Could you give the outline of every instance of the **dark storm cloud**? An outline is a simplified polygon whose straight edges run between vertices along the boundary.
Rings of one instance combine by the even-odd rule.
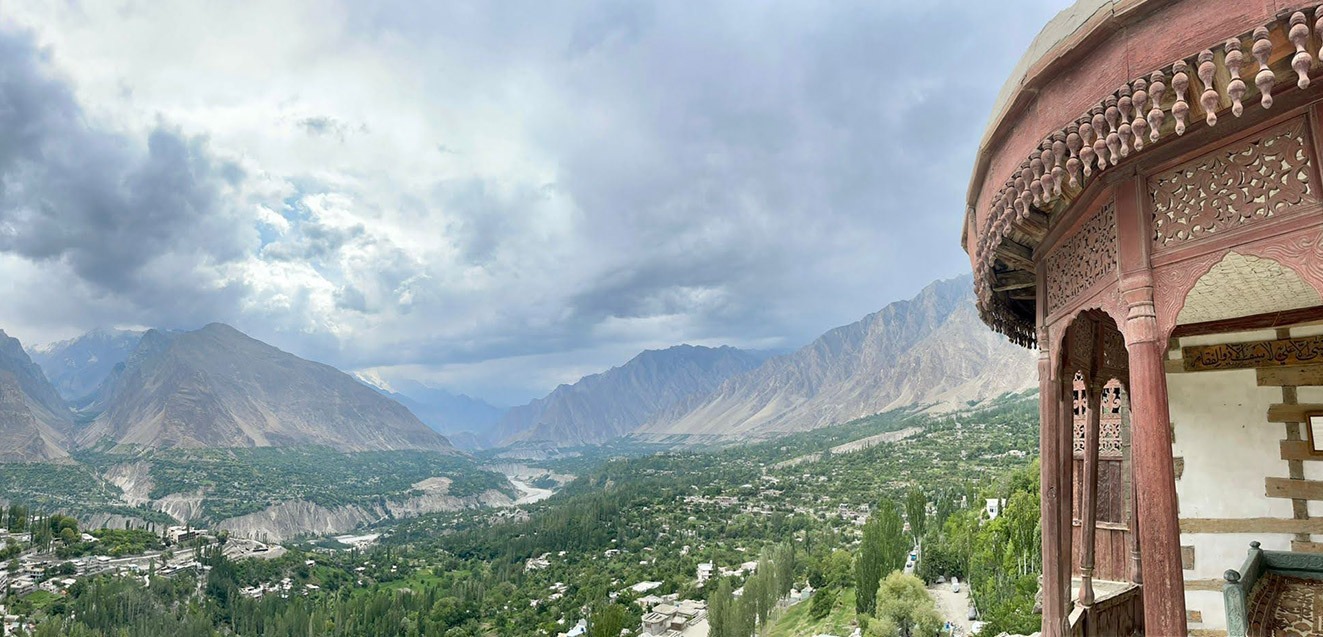
[[[161,123],[143,141],[92,129],[68,86],[53,74],[28,33],[0,29],[0,132],[0,205],[0,250],[36,261],[59,261],[95,290],[128,298],[158,316],[173,305],[185,317],[196,311],[213,314],[232,303],[241,290],[209,280],[195,271],[198,265],[221,263],[245,257],[251,229],[244,229],[224,201],[245,176],[237,165],[217,160],[209,153],[205,140],[185,136]]]
[[[527,128],[558,168],[553,190],[575,204],[582,257],[601,266],[595,277],[547,280],[565,299],[534,319],[490,322],[500,328],[464,340],[426,339],[392,353],[411,360],[480,360],[508,355],[601,347],[647,334],[602,333],[603,322],[679,316],[689,339],[775,339],[794,346],[969,267],[958,243],[965,188],[976,148],[997,91],[1033,35],[1063,3],[1056,0],[1032,0],[1018,4],[953,2],[713,3],[603,1],[558,5],[516,3],[475,9],[450,5],[357,6],[353,25],[374,36],[439,42],[438,49],[476,63],[494,83],[537,76],[549,92],[528,115]],[[535,205],[531,200],[511,205],[494,184],[475,179],[444,200],[458,220],[453,236],[470,262],[500,264],[502,244],[518,241],[520,211]]]
[[[958,243],[968,172],[994,97],[1022,51],[1064,0],[1025,0],[1014,5],[958,1],[690,2],[615,0],[424,3],[346,3],[345,29],[325,50],[362,52],[329,72],[315,60],[274,60],[270,71],[294,94],[317,95],[315,82],[333,82],[354,100],[300,101],[296,117],[262,111],[253,117],[279,129],[248,151],[252,131],[240,130],[228,151],[253,157],[251,176],[214,156],[207,143],[162,125],[146,140],[92,129],[65,83],[52,75],[26,35],[0,34],[0,252],[69,268],[83,285],[121,300],[104,310],[143,324],[175,326],[184,307],[200,324],[236,314],[241,327],[286,349],[344,367],[473,364],[537,358],[591,367],[621,363],[639,349],[684,341],[794,346],[969,267]],[[290,190],[265,208],[277,217],[258,242],[251,220],[236,218],[244,181],[269,178]],[[222,264],[247,256],[259,263],[251,289],[195,274],[201,264]],[[495,392],[538,394],[551,371],[532,369],[490,380]],[[365,163],[392,152],[394,140],[425,133],[424,156],[385,168]],[[373,103],[372,63],[399,74],[405,101]],[[215,126],[242,126],[248,113],[239,106],[216,117]],[[244,105],[249,86],[232,77],[234,95],[206,93]]]

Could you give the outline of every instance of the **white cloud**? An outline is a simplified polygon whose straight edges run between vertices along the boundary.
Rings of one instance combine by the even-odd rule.
[[[242,4],[205,2],[55,3],[19,0],[6,4],[0,26],[33,33],[48,59],[49,82],[67,87],[90,134],[144,148],[152,131],[171,130],[200,154],[243,175],[222,188],[204,228],[170,235],[126,281],[96,282],[64,260],[0,251],[0,282],[29,298],[0,309],[0,325],[28,340],[44,341],[101,324],[131,323],[185,328],[220,319],[293,352],[346,367],[413,375],[477,395],[528,398],[578,374],[625,361],[640,349],[685,343],[792,346],[968,266],[957,244],[964,180],[993,96],[1021,49],[1062,0],[1034,0],[1012,13],[999,6],[958,3],[621,3],[357,3],[311,0]],[[213,255],[199,248],[228,233],[232,240]]]

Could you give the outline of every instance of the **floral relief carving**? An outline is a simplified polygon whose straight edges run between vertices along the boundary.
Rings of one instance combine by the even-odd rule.
[[[1121,409],[1124,398],[1121,384],[1114,380],[1107,384],[1101,392],[1100,399],[1098,454],[1100,458],[1121,458],[1123,454],[1123,446]],[[1077,375],[1074,385],[1073,396],[1073,427],[1072,452],[1078,458],[1082,458],[1086,449],[1087,405],[1087,391],[1082,375]]]
[[[1219,150],[1150,179],[1149,184],[1153,205],[1154,247],[1159,250],[1227,232],[1257,221],[1290,215],[1300,203],[1319,201],[1310,179],[1311,162],[1304,131],[1304,119],[1297,119],[1269,131],[1259,138],[1225,149]]]
[[[1087,222],[1067,241],[1055,250],[1047,259],[1047,300],[1049,312],[1057,310],[1106,276],[1115,272],[1117,260],[1115,213],[1113,204],[1109,202]]]
[[[1098,458],[1118,458],[1122,456],[1123,443],[1121,433],[1121,403],[1123,395],[1120,382],[1113,380],[1102,389],[1101,406],[1098,410]],[[1084,375],[1076,375],[1073,392],[1072,419],[1072,451],[1077,458],[1084,458],[1086,429],[1089,421],[1089,408],[1088,391],[1085,387]]]
[[[1099,441],[1099,456],[1105,458],[1121,458],[1123,451],[1122,426],[1121,414],[1123,397],[1122,387],[1119,382],[1113,380],[1104,387],[1101,398]]]
[[[1105,370],[1125,374],[1128,370],[1128,353],[1122,333],[1113,329],[1105,330],[1103,344],[1103,358],[1102,365]]]
[[[1094,346],[1094,322],[1089,320],[1075,320],[1067,331],[1069,340],[1067,358],[1076,369],[1092,369],[1092,354]]]

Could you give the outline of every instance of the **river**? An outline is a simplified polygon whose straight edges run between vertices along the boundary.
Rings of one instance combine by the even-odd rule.
[[[519,505],[535,503],[548,498],[554,494],[554,490],[538,488],[511,476],[507,476],[508,480],[522,493],[521,497],[516,500],[514,504]]]

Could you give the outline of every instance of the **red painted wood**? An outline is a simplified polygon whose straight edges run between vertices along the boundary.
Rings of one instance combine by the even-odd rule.
[[[1053,376],[1048,351],[1040,353],[1039,367],[1040,389],[1041,516],[1042,528],[1042,553],[1044,558],[1042,634],[1047,635],[1059,635],[1066,621],[1066,597],[1061,593],[1063,584],[1060,563],[1070,555],[1068,543],[1062,543],[1061,510],[1069,511],[1069,503],[1063,505],[1064,481],[1060,466],[1058,435],[1061,413],[1059,384]],[[1069,576],[1064,585],[1069,587]]]
[[[1091,606],[1095,600],[1092,581],[1096,565],[1095,556],[1097,551],[1096,532],[1097,518],[1098,456],[1101,384],[1095,380],[1087,389],[1088,406],[1085,433],[1085,448],[1083,461],[1080,515],[1082,524],[1080,539],[1082,546],[1080,557],[1081,572],[1080,605]],[[1095,360],[1101,358],[1101,330],[1096,330],[1097,337],[1093,353]],[[1100,365],[1095,361],[1095,367]]]
[[[1154,284],[1151,270],[1143,269],[1122,275],[1122,295],[1129,308],[1127,321],[1124,326],[1130,367],[1129,403],[1131,412],[1132,462],[1136,489],[1143,586],[1144,624],[1149,634],[1180,637],[1187,634],[1183,576],[1180,557],[1179,529],[1167,388],[1164,364],[1166,345],[1165,333],[1160,334],[1154,304]],[[1136,177],[1118,184],[1116,211],[1118,219],[1130,219],[1127,223],[1118,222],[1118,258],[1129,260],[1143,251],[1150,238],[1147,232],[1137,234],[1134,229],[1146,227],[1145,210],[1141,197],[1144,192],[1143,179]]]
[[[1005,116],[998,121],[990,135],[970,192],[979,228],[987,227],[990,201],[1002,182],[1047,135],[1087,110],[1121,84],[1197,52],[1199,48],[1216,46],[1230,37],[1274,20],[1277,8],[1275,0],[1243,0],[1235,3],[1222,0],[1192,0],[1156,2],[1151,0],[1134,10],[1127,10],[1111,24],[1095,23],[1100,29],[1087,29],[1063,41],[1056,50],[1043,57],[1027,75]]]
[[[1131,366],[1134,462],[1136,478],[1139,485],[1137,506],[1141,512],[1140,545],[1144,558],[1141,562],[1144,587],[1145,624],[1153,635],[1186,635],[1183,575],[1180,560],[1179,531],[1166,381],[1162,358],[1165,348],[1154,339],[1133,342],[1129,348]]]

